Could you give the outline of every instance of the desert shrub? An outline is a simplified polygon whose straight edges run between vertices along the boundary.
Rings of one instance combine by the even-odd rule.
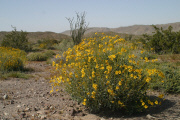
[[[26,54],[25,52],[18,49],[7,47],[0,47],[0,69],[1,73],[3,71],[13,71],[22,70],[24,66],[24,62],[26,61]]]
[[[46,60],[56,54],[52,51],[50,50],[45,52],[40,52],[30,53],[27,57],[28,60],[31,61],[46,61]]]
[[[165,92],[170,93],[180,93],[180,70],[179,68],[175,66],[170,63],[155,63],[154,67],[160,69],[161,69],[161,70],[163,73],[165,77],[163,81],[164,81],[164,84],[163,85],[159,85],[159,82],[161,81],[155,81],[151,82],[151,88],[153,88],[155,90],[163,89]]]
[[[48,58],[48,56],[40,52],[36,52],[38,53],[30,53],[27,57],[28,60],[31,61],[46,61]]]
[[[163,30],[163,28],[159,28],[155,26],[153,26],[155,30],[156,31],[152,34],[154,35],[150,35],[144,34],[142,39],[141,37],[139,40],[139,41],[143,42],[145,46],[145,48],[149,49],[152,48],[153,48],[155,52],[159,54],[170,53],[179,54],[180,52],[180,46],[179,48],[180,42],[180,31],[178,32],[173,32],[172,29],[173,29],[170,25],[167,30]]]
[[[67,18],[68,22],[69,20],[70,26],[70,34],[72,39],[74,43],[74,45],[76,45],[80,43],[85,32],[86,32],[88,25],[86,23],[85,19],[85,15],[86,15],[84,11],[82,14],[76,13],[77,17],[77,21],[75,22],[74,23],[74,18],[70,19],[71,18]]]
[[[19,32],[15,30],[17,29],[15,27],[14,30],[10,33],[6,35],[5,36],[3,39],[2,43],[1,41],[1,46],[5,47],[9,47],[16,48],[26,51],[30,51],[32,47],[28,41],[27,35],[28,33],[23,31]]]
[[[127,42],[123,39],[118,36],[107,36],[103,35],[101,38],[96,32],[97,37],[84,39],[80,44],[68,49],[67,51],[63,53],[63,56],[56,56],[61,61],[53,62],[54,70],[52,77],[50,81],[52,84],[52,88],[51,92],[53,92],[54,87],[57,87],[57,91],[59,86],[65,86],[66,91],[75,99],[80,102],[84,105],[88,107],[90,111],[96,112],[101,110],[105,108],[113,110],[121,110],[128,114],[145,111],[148,108],[158,104],[158,99],[150,100],[146,93],[149,88],[149,82],[154,80],[158,80],[162,81],[163,77],[162,72],[156,69],[147,69],[143,68],[143,64],[148,64],[153,61],[154,62],[156,60],[148,60],[146,57],[141,59],[138,55],[141,54],[139,50],[135,50],[131,43]],[[65,57],[65,60],[60,59]]]
[[[54,45],[59,43],[59,41],[54,39],[46,38],[47,39],[38,40],[38,44],[40,48],[45,49],[56,49],[53,47]]]
[[[63,39],[61,42],[55,45],[54,44],[55,49],[59,50],[61,52],[58,54],[61,54],[65,51],[69,49],[67,48],[71,48],[75,45],[74,44],[72,40],[69,40]]]
[[[157,57],[157,55],[155,53],[154,55],[152,51],[141,51],[141,53],[140,57],[145,58],[145,57],[149,59],[150,60],[158,58]]]
[[[51,50],[50,50],[46,51],[43,53],[47,56],[49,57],[47,58],[54,57],[52,56],[57,54],[53,51]]]

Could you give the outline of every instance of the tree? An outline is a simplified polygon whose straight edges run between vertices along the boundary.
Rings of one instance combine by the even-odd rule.
[[[18,32],[15,27],[14,28],[13,26],[14,30],[12,30],[12,32],[6,35],[5,36],[3,39],[2,44],[1,42],[1,46],[8,47],[16,48],[27,51],[31,49],[30,44],[29,46],[27,35],[28,33],[21,30],[21,32]]]
[[[85,15],[86,15],[84,11],[83,13],[79,14],[80,13],[76,13],[77,17],[76,23],[75,21],[74,23],[74,18],[70,19],[72,18],[67,18],[68,22],[69,20],[70,26],[70,34],[73,41],[75,45],[79,44],[81,41],[84,34],[87,29],[88,25],[86,23],[85,19]]]

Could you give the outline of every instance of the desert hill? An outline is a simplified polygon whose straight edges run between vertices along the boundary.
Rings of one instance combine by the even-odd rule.
[[[122,27],[114,28],[100,27],[96,27],[88,28],[88,29],[85,34],[87,34],[93,32],[108,32],[123,33],[129,34],[140,35],[147,33],[148,34],[152,34],[153,30],[154,32],[154,27],[153,29],[152,25],[135,25],[131,26]],[[173,27],[173,31],[180,31],[180,22],[175,22],[177,23],[161,24],[160,24],[155,25],[160,28],[161,26],[163,29],[167,29],[170,25],[171,26]],[[70,35],[70,31],[68,30],[63,32],[62,33],[62,34],[69,35]]]
[[[154,33],[154,27],[153,29],[152,25],[132,25],[134,26],[121,27],[115,28],[99,27],[95,27],[87,28],[89,29],[85,32],[85,36],[83,37],[92,37],[95,32],[105,32],[107,34],[112,35],[117,34],[124,38],[128,36],[128,34],[132,34],[133,36],[134,37],[138,35],[141,35],[146,33],[148,34],[152,34],[153,31]],[[70,31],[68,30],[61,33],[49,32],[28,32],[28,36],[29,42],[37,42],[37,40],[48,39],[55,39],[57,40],[70,39]],[[166,29],[171,25],[173,27],[173,31],[180,31],[180,22],[175,22],[177,23],[162,24],[158,24],[155,26],[160,27],[164,28],[162,29]],[[0,33],[0,42],[2,41],[4,36],[11,32],[7,32],[3,31],[1,32]]]

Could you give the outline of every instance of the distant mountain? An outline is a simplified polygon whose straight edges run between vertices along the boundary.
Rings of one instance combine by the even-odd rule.
[[[145,33],[149,34],[153,34],[151,33],[154,32],[154,27],[153,29],[152,25],[132,25],[134,26],[120,27],[116,28],[98,27],[92,27],[87,30],[84,37],[91,37],[93,36],[95,32],[105,32],[106,34],[113,35],[117,34],[124,38],[128,36],[127,34],[132,34],[134,38],[135,37],[138,37],[138,35],[141,35]],[[28,32],[28,36],[29,42],[30,42],[34,43],[38,41],[36,40],[49,39],[54,39],[58,40],[67,39],[71,39],[70,35],[70,31],[69,30],[61,33],[47,32]],[[161,28],[166,29],[171,25],[173,27],[173,31],[180,31],[180,22],[175,22],[177,23],[161,24],[155,25],[158,27],[163,27]],[[4,36],[10,32],[1,31],[0,34],[0,42],[2,41]]]
[[[134,26],[121,27],[115,28],[99,27],[93,27],[88,29],[85,34],[93,32],[108,32],[123,33],[129,34],[140,35],[147,33],[148,34],[152,34],[153,31],[154,33],[154,27],[153,29],[152,25],[132,25]],[[180,31],[180,22],[175,22],[177,23],[160,24],[155,25],[160,28],[161,26],[163,29],[167,29],[170,25],[171,26],[173,27],[173,31]],[[70,35],[70,31],[68,30],[63,32],[62,33],[62,34],[69,35]]]

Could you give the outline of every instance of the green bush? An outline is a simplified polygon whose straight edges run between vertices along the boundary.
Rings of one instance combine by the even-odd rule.
[[[161,69],[161,70],[163,73],[165,77],[164,80],[164,84],[160,86],[159,85],[160,80],[159,82],[158,80],[151,83],[151,86],[154,90],[161,89],[168,93],[180,93],[180,69],[178,67],[171,65],[173,64],[167,63],[156,63],[155,66],[155,68]]]
[[[30,61],[45,61],[49,58],[54,57],[52,56],[56,54],[52,51],[47,51],[45,52],[44,52],[30,53],[27,57],[27,59]]]
[[[30,53],[27,57],[28,60],[31,61],[46,61],[48,58],[48,56],[40,52],[36,53]]]
[[[54,44],[55,49],[59,50],[61,53],[58,54],[60,54],[67,50],[69,49],[67,48],[72,48],[74,45],[72,40],[69,40],[63,39],[61,42],[55,45]]]
[[[158,99],[150,100],[146,94],[146,93],[149,88],[149,82],[159,79],[162,79],[163,75],[161,71],[154,69],[149,69],[143,68],[143,64],[148,64],[154,60],[149,60],[146,58],[141,60],[137,55],[141,54],[139,50],[135,50],[131,43],[127,42],[123,39],[118,36],[107,36],[103,35],[101,38],[98,34],[97,37],[84,39],[80,44],[68,49],[67,51],[63,53],[63,56],[55,56],[61,58],[65,58],[65,60],[59,59],[61,61],[53,62],[54,69],[53,76],[50,81],[52,84],[52,88],[51,93],[55,87],[61,86],[60,87],[64,86],[67,92],[75,99],[80,102],[87,107],[91,111],[97,112],[103,109],[118,110],[124,111],[125,113],[130,114],[138,112],[142,112],[148,108],[158,104]]]
[[[6,35],[5,36],[3,39],[2,43],[1,41],[1,46],[5,47],[9,47],[16,48],[26,51],[32,50],[30,49],[32,48],[28,41],[27,34],[27,32],[22,32],[24,31],[19,32],[15,30],[17,29],[15,27],[14,30],[10,33]]]
[[[38,44],[40,48],[47,49],[54,49],[56,48],[52,47],[60,42],[54,39],[50,39],[48,38],[46,39],[38,40]]]
[[[173,32],[172,29],[173,29],[170,25],[167,30],[163,30],[161,27],[161,29],[155,26],[153,26],[155,30],[155,31],[153,35],[150,35],[144,34],[142,39],[141,37],[139,40],[140,41],[146,46],[144,47],[149,49],[153,48],[155,52],[159,54],[170,53],[179,54],[180,52],[180,46],[179,48],[180,42],[180,31],[178,32]]]

